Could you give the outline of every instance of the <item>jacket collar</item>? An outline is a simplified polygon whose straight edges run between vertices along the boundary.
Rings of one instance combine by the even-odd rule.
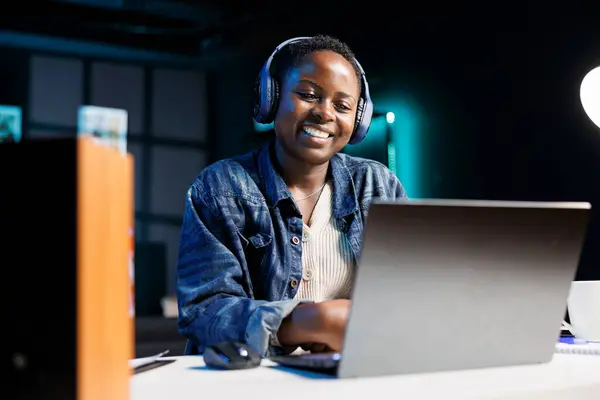
[[[343,218],[353,213],[358,210],[358,204],[356,190],[352,176],[345,163],[343,157],[337,154],[330,159],[329,173],[332,181],[333,191],[333,214],[336,219]],[[259,175],[263,184],[263,191],[269,207],[273,208],[278,206],[281,201],[285,200],[292,201],[292,196],[284,180],[275,168],[274,164],[275,150],[274,152],[275,138],[268,143],[259,151],[258,160]]]

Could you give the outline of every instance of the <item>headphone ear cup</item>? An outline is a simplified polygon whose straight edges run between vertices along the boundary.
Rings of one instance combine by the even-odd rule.
[[[253,91],[253,116],[257,123],[262,123],[261,113],[262,102],[261,104],[262,91],[260,76],[255,79]]]
[[[354,126],[353,133],[349,141],[349,144],[355,144],[360,142],[364,137],[362,130],[362,121],[364,117],[365,105],[364,98],[360,97],[357,104],[357,108],[355,121]]]
[[[361,96],[357,104],[357,109],[353,133],[356,133],[360,126],[364,115],[364,108],[365,102],[364,104],[364,100]]]
[[[254,118],[257,123],[267,124],[272,122],[274,99],[276,98],[278,89],[276,88],[277,84],[264,68],[263,68],[259,74],[255,82],[254,97],[255,95],[254,112]]]
[[[272,92],[270,100],[269,113],[268,119],[269,123],[273,122],[277,113],[278,105],[279,105],[280,87],[279,82],[275,79],[271,78],[271,90]]]
[[[349,140],[349,144],[358,144],[364,140],[368,132],[371,122],[372,115],[373,111],[373,105],[369,99],[365,99],[361,97],[357,105],[357,111],[354,130],[353,134]]]
[[[353,134],[349,140],[349,144],[359,144],[366,136],[370,127],[373,114],[373,103],[370,96],[369,87],[364,70],[358,61],[355,58],[355,62],[361,75],[361,95],[357,104],[357,110]]]

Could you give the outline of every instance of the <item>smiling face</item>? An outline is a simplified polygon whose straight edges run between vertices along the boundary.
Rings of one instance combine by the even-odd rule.
[[[332,51],[318,51],[308,55],[296,66],[290,69],[281,83],[280,100],[274,124],[278,147],[286,156],[307,164],[320,165],[327,163],[333,155],[343,149],[349,141],[353,131],[359,96],[359,82],[353,65],[342,56]]]

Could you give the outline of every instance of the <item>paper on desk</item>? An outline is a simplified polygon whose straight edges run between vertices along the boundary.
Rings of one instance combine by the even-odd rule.
[[[130,360],[129,359],[129,364],[130,368],[134,369],[146,365],[150,364],[154,362],[161,357],[169,353],[169,350],[167,350],[152,356]]]

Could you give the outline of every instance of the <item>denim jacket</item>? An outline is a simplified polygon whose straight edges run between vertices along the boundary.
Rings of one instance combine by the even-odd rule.
[[[179,317],[178,324],[180,333],[188,338],[185,354],[201,354],[206,347],[222,341],[237,341],[246,343],[263,355],[278,354],[282,350],[272,345],[282,320],[301,302],[294,299],[302,276],[302,240],[303,220],[287,186],[273,166],[273,140],[264,147],[238,157],[222,160],[210,165],[199,174],[188,191],[181,232],[177,272],[178,276],[177,292]],[[336,225],[345,235],[352,249],[355,265],[360,255],[363,228],[372,199],[392,200],[406,197],[404,189],[395,175],[381,163],[338,153],[331,159],[329,173],[333,188],[333,215]]]

